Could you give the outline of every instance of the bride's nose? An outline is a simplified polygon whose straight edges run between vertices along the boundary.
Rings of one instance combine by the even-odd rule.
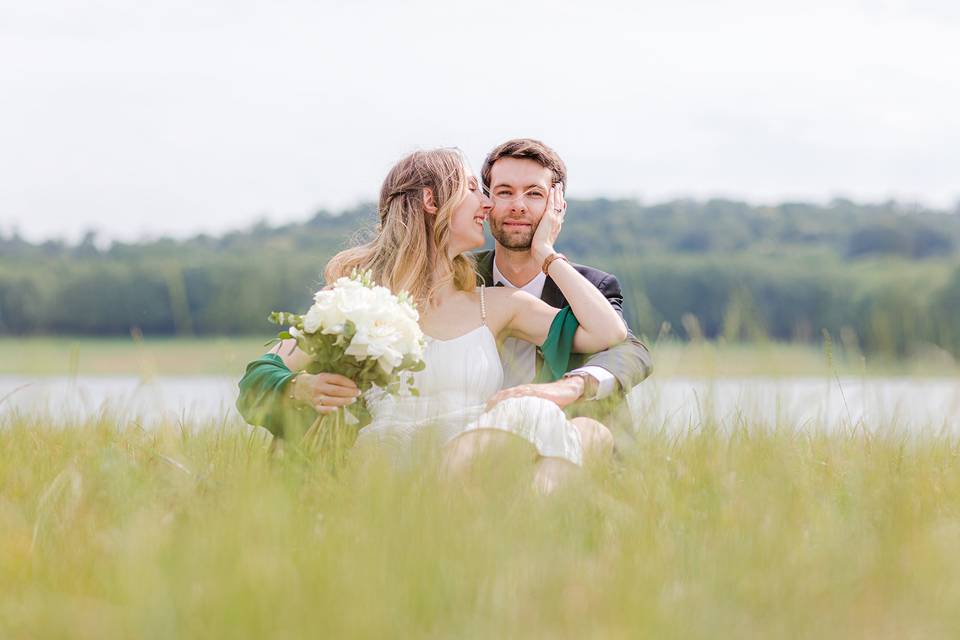
[[[493,203],[490,197],[484,193],[480,191],[481,199],[481,206],[485,213],[489,213],[493,207]]]

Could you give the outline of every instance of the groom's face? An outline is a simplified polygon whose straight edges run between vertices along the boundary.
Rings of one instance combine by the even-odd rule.
[[[547,196],[552,185],[552,172],[533,160],[507,157],[496,161],[490,169],[490,192],[493,208],[489,215],[489,225],[493,236],[502,247],[513,250],[529,250],[536,229],[545,211]]]

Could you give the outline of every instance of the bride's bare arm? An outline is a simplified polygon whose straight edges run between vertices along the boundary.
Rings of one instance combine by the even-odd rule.
[[[592,353],[604,350],[623,341],[627,335],[627,330],[619,316],[600,291],[568,264],[557,259],[550,267],[550,274],[561,288],[580,324],[574,336],[573,351],[579,353]],[[510,316],[506,328],[505,334],[538,345],[543,345],[553,321],[560,310],[523,291],[511,291],[509,297]],[[558,277],[569,281],[561,285]],[[559,262],[566,268],[554,267]]]

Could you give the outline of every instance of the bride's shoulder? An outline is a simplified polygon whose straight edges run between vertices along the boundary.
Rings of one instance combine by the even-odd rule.
[[[505,286],[497,286],[495,287],[487,286],[484,288],[487,295],[499,295],[507,297],[520,295],[521,296],[530,296],[532,295],[522,289]],[[480,287],[476,288],[479,292]]]
[[[534,296],[520,289],[516,289],[511,287],[482,287],[484,288],[477,287],[477,295],[482,294],[489,301],[496,304],[508,304],[512,306],[531,304],[531,301],[537,300]]]
[[[501,286],[497,287],[485,286],[477,286],[474,292],[474,295],[482,295],[488,298],[505,298],[509,297],[514,293],[520,291],[520,290],[508,287]]]

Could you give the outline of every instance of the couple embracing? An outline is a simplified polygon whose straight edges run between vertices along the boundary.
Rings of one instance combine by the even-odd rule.
[[[421,328],[426,336],[425,366],[413,379],[419,395],[394,396],[375,388],[364,394],[371,421],[360,429],[356,447],[385,447],[400,455],[417,439],[427,434],[442,443],[444,467],[454,473],[467,469],[481,452],[522,440],[536,462],[535,484],[547,492],[588,459],[602,458],[612,453],[614,440],[610,429],[594,417],[568,415],[588,413],[591,403],[622,404],[625,394],[652,372],[648,349],[630,333],[622,316],[622,295],[616,277],[591,267],[573,264],[553,249],[566,213],[564,163],[552,149],[533,139],[512,139],[489,153],[478,180],[459,151],[452,149],[417,151],[399,161],[388,174],[380,191],[378,231],[370,242],[335,255],[324,270],[327,283],[358,269],[371,270],[375,282],[397,292],[406,289],[418,304]],[[283,387],[254,397],[241,386],[240,409],[247,421],[279,431],[276,421],[268,421],[268,404],[278,401],[323,413],[353,403],[360,394],[354,382],[340,375],[299,373],[284,380]],[[305,370],[310,358],[290,341],[278,344],[264,360],[293,373]],[[483,225],[485,219],[495,240],[495,251],[471,253],[485,244]]]

